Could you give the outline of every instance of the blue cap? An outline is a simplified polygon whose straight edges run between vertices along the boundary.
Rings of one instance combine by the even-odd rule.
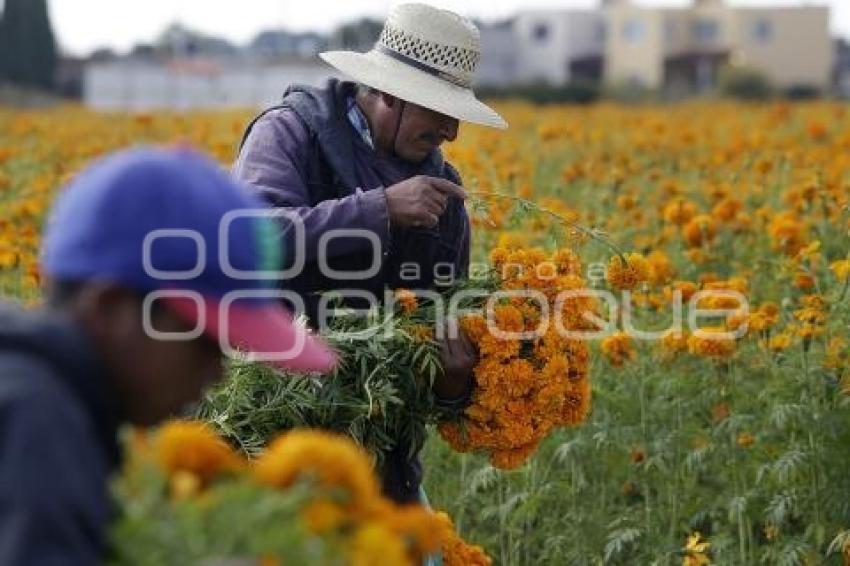
[[[219,302],[231,292],[273,289],[275,280],[244,277],[245,272],[280,270],[280,239],[273,219],[257,215],[267,208],[262,201],[234,183],[215,162],[190,149],[137,149],[120,152],[100,160],[74,178],[57,199],[48,221],[42,252],[42,271],[51,279],[75,281],[107,281],[143,292],[168,289],[195,292],[203,297],[207,313],[198,313],[191,300],[165,299],[179,315],[195,323],[202,315],[205,332],[218,339],[225,328],[228,343],[257,352],[287,351],[293,340],[305,340],[313,354],[279,361],[282,367],[323,370],[332,365],[332,354],[316,338],[302,336],[289,313],[273,298],[243,301],[228,309],[226,320],[219,317]],[[236,271],[244,273],[237,278],[233,276]]]

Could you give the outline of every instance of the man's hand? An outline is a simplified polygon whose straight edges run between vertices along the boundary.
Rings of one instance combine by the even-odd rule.
[[[394,225],[405,227],[433,227],[439,222],[439,218],[445,211],[448,199],[451,195],[465,200],[467,195],[463,188],[445,179],[419,175],[386,188],[387,205],[390,222]]]
[[[437,375],[433,387],[433,391],[438,398],[445,400],[455,400],[465,395],[469,390],[471,386],[473,368],[477,361],[477,355],[476,348],[462,330],[458,328],[458,334],[455,338],[445,337],[440,341],[440,351],[443,368],[443,372]]]

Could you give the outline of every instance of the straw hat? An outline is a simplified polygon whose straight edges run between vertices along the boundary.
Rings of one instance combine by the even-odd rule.
[[[463,121],[502,129],[507,127],[505,120],[495,111],[476,99],[472,86],[474,72],[480,58],[480,33],[472,22],[452,12],[421,4],[404,4],[393,9],[388,17],[378,41],[369,53],[338,51],[321,53],[320,57],[332,66],[361,83],[404,100],[430,109]]]

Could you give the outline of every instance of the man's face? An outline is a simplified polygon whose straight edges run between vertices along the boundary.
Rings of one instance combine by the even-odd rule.
[[[142,302],[136,293],[120,292],[100,300],[101,304],[86,315],[87,327],[94,336],[99,353],[111,376],[112,382],[126,419],[136,425],[149,426],[176,415],[189,404],[199,400],[207,387],[222,378],[224,358],[217,342],[203,336],[190,340],[164,340],[150,336],[143,325]],[[154,306],[151,315],[151,326],[160,333],[183,333],[191,330],[190,326],[166,308]]]
[[[459,126],[459,120],[409,102],[404,105],[403,114],[395,143],[395,151],[397,155],[406,161],[417,163],[422,161],[445,141],[454,141],[457,137]],[[400,101],[396,100],[397,113],[402,111]]]

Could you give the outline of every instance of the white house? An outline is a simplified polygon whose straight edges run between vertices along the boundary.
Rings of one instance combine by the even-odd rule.
[[[514,20],[514,42],[518,55],[516,82],[523,83],[542,81],[557,85],[582,75],[596,61],[600,66],[605,47],[606,30],[604,14],[598,10],[530,10],[519,13]]]
[[[86,67],[83,80],[83,100],[88,107],[103,111],[145,111],[166,108],[182,110],[227,107],[264,107],[279,101],[286,86],[295,83],[318,85],[331,76],[339,76],[332,68],[318,61],[295,60],[271,65],[233,61],[225,63],[208,60],[195,60],[177,61],[166,64],[155,62],[124,59],[106,63],[93,64]]]

